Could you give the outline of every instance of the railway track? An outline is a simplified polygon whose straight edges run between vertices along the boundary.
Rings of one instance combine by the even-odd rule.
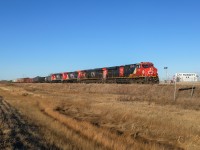
[[[50,145],[45,142],[41,137],[39,133],[38,127],[30,124],[24,119],[16,109],[12,107],[4,100],[2,96],[0,96],[0,149],[50,149],[48,148],[57,149],[54,145]]]

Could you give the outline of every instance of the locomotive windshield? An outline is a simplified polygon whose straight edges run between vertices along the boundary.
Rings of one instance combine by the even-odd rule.
[[[143,68],[149,68],[151,66],[148,64],[143,64],[143,66],[142,64]]]
[[[153,66],[153,64],[142,64],[143,69],[144,68],[148,68]]]

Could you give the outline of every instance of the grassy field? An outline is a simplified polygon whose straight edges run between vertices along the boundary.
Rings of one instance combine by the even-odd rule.
[[[0,94],[4,99],[8,103],[20,113],[29,123],[37,126],[43,141],[47,141],[45,145],[52,145],[58,149],[114,149],[118,150],[133,149],[150,149],[154,150],[167,149],[187,149],[196,150],[200,149],[200,85],[195,85],[195,89],[193,95],[191,90],[177,91],[181,88],[191,87],[191,84],[177,84],[176,99],[174,102],[174,85],[134,85],[106,84],[0,84]],[[3,129],[0,124],[0,129],[3,134]]]

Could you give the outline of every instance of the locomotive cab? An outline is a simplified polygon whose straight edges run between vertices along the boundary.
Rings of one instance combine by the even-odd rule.
[[[146,79],[151,81],[152,79],[155,83],[156,82],[160,81],[158,79],[158,73],[157,68],[154,67],[153,63],[149,62],[142,62],[140,63],[140,67],[139,71],[140,69],[140,74],[141,76],[146,78]]]

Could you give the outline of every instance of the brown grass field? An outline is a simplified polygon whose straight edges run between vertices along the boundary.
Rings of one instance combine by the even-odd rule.
[[[59,83],[57,84],[0,84],[0,145],[0,149],[18,149],[22,148],[27,149],[71,149],[95,150],[93,149],[126,150],[138,149],[145,150],[172,150],[170,149],[180,150],[184,149],[189,150],[200,150],[200,85],[195,85],[195,89],[192,96],[192,90],[177,91],[181,88],[191,87],[191,84],[181,84],[177,85],[176,99],[174,102],[174,85],[140,85],[134,84],[130,85],[112,84],[65,84]]]

